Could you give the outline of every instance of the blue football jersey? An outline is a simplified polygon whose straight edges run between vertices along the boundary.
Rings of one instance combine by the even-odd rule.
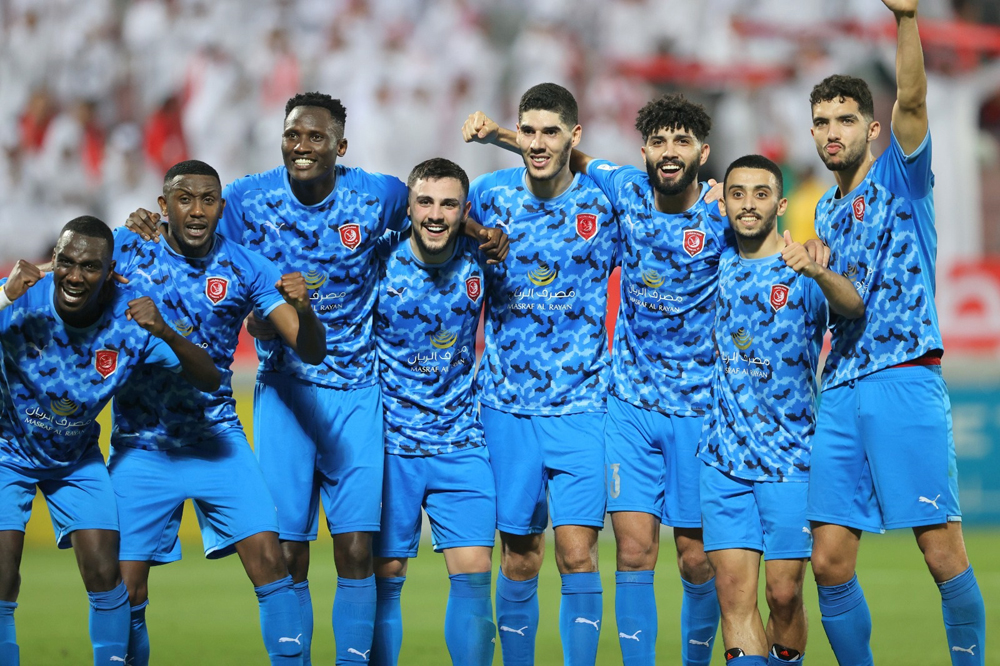
[[[618,166],[606,161],[594,160],[587,170],[617,209],[622,227],[621,303],[613,340],[613,365],[610,393],[623,401],[647,410],[676,415],[703,415],[708,408],[710,383],[714,361],[712,337],[718,268],[721,252],[734,245],[727,221],[719,213],[717,203],[705,203],[703,198],[709,187],[703,184],[698,202],[682,214],[665,214],[656,210],[648,173],[633,166]]]
[[[933,175],[931,171],[931,141],[929,132],[920,147],[909,156],[905,155],[891,131],[890,146],[875,161],[862,183],[846,196],[838,197],[835,186],[817,204],[816,233],[831,248],[830,269],[853,281],[866,306],[865,317],[854,320],[832,315],[832,349],[824,366],[823,388],[836,386],[883,369],[917,358],[930,351],[943,349],[935,303],[935,270],[937,243],[933,202]]]
[[[209,253],[203,258],[184,257],[173,250],[164,239],[158,243],[146,242],[132,232],[120,228],[115,231],[116,270],[130,280],[129,286],[139,294],[150,296],[156,303],[165,321],[181,335],[208,352],[221,373],[221,386],[213,393],[203,392],[185,382],[171,381],[158,366],[139,366],[113,401],[112,445],[152,450],[167,450],[195,444],[227,429],[241,426],[236,413],[231,384],[231,366],[243,320],[254,307],[266,316],[284,301],[274,285],[281,278],[276,268],[262,256],[217,235]]]
[[[278,340],[256,342],[262,372],[280,372],[308,382],[338,388],[356,388],[375,384],[376,357],[372,332],[372,311],[375,303],[378,266],[374,243],[388,229],[404,229],[408,188],[394,177],[336,165],[337,185],[325,200],[313,206],[305,206],[293,195],[285,167],[237,179],[222,191],[226,204],[218,233],[263,255],[275,264],[282,274],[298,271],[305,275],[316,314],[326,327],[329,354],[320,366],[305,365],[289,347]]]
[[[828,319],[828,304],[817,282],[790,269],[779,254],[763,259],[745,259],[733,250],[724,254],[720,263],[715,332],[716,357],[711,392],[712,407],[705,424],[698,456],[705,462],[739,478],[755,481],[808,481],[811,438],[815,430],[815,409],[817,393],[816,370]]]
[[[179,362],[169,346],[126,318],[127,303],[138,295],[117,287],[97,322],[86,328],[70,327],[58,316],[53,303],[54,279],[48,274],[0,314],[0,348],[2,352],[2,374],[0,388],[3,409],[0,418],[0,457],[30,468],[57,468],[74,464],[92,447],[97,447],[100,428],[95,419],[114,393],[120,389],[135,369],[144,363],[179,369]],[[175,376],[172,381],[185,381]]]
[[[565,192],[549,200],[536,198],[525,185],[526,169],[522,167],[482,175],[470,185],[471,215],[485,226],[504,228],[511,241],[510,253],[503,265],[491,267],[487,288],[484,358],[476,379],[481,403],[503,412],[534,415],[556,415],[604,410],[610,362],[606,327],[608,278],[617,263],[620,230],[611,204],[588,176],[578,174]]]
[[[485,258],[481,257],[477,242],[461,236],[450,260],[442,264],[424,264],[413,255],[408,231],[387,233],[378,243],[378,254],[381,260],[377,306],[374,321],[385,422],[385,446],[387,454],[432,455],[483,445],[483,428],[479,421],[473,383],[476,360],[476,334],[482,307]]]

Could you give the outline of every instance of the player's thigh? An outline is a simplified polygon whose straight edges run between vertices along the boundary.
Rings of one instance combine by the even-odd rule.
[[[16,601],[19,593],[20,581],[19,569],[23,553],[24,537],[23,530],[0,529],[0,600],[12,602]]]
[[[882,515],[877,502],[869,463],[862,438],[859,397],[856,381],[824,391],[821,396],[816,430],[813,436],[808,489],[807,517],[812,522],[833,524],[873,532],[882,532]]]
[[[663,430],[665,439],[661,449],[663,454],[665,471],[663,511],[661,518],[663,523],[675,528],[701,528],[700,479],[703,462],[696,456],[704,423],[704,416],[687,416],[671,415],[663,418],[670,424]]]
[[[121,529],[119,558],[124,561],[167,563],[181,559],[181,549],[178,532],[182,516],[184,501],[187,497],[184,480],[165,452],[122,447],[112,449],[107,465],[116,498]]]
[[[382,400],[378,385],[346,390],[338,390],[319,387],[324,415],[314,426],[318,445],[317,472],[329,530],[333,535],[357,532],[377,532],[379,528],[383,484],[384,450]]]
[[[704,549],[715,563],[714,551],[741,549],[755,551],[758,556],[764,551],[764,531],[754,492],[754,482],[732,476],[717,468],[701,462],[700,487]]]
[[[421,531],[421,511],[426,491],[427,473],[426,458],[421,456],[384,455],[384,471],[382,495],[380,528],[373,540],[373,553],[376,558],[395,559],[407,559],[417,555]]]
[[[99,449],[95,446],[76,463],[47,476],[37,484],[46,499],[58,546],[62,548],[72,547],[70,536],[75,530],[104,530],[118,532],[119,526],[115,495],[103,457]]]
[[[553,527],[570,526],[582,526],[600,529],[604,524],[607,494],[605,480],[605,438],[606,414],[593,412],[538,418],[543,437],[542,441],[544,462],[548,476],[550,513]]]
[[[961,520],[957,482],[957,469],[949,395],[939,367],[918,367],[886,369],[861,381],[863,437],[870,462],[876,493],[887,529],[923,526]]]
[[[665,469],[660,440],[657,433],[662,425],[663,415],[639,408],[609,396],[607,400],[607,419],[605,431],[605,460],[607,468],[607,485],[608,491],[607,510],[613,514],[617,512],[642,512],[655,515],[658,523],[662,515]]]
[[[803,482],[756,482],[754,486],[754,492],[763,530],[765,560],[804,560],[810,557],[812,550],[812,535],[806,513],[806,506],[808,495],[808,484]]]
[[[715,584],[721,609],[725,615],[754,612],[757,607],[760,554],[758,550],[734,548],[728,548],[711,551],[708,555],[715,572]]]
[[[433,548],[438,552],[448,549],[483,548],[491,549],[495,542],[497,501],[487,448],[481,446],[428,457],[426,463],[428,472],[425,505],[431,526]]]
[[[547,483],[540,437],[534,417],[501,412],[482,405],[480,416],[484,429],[497,500],[497,525],[500,531],[514,535],[529,535],[543,532],[548,522],[547,493]]]

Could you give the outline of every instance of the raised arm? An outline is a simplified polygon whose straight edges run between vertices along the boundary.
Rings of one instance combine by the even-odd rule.
[[[275,286],[286,302],[278,306],[269,314],[268,319],[288,345],[295,351],[304,362],[313,365],[319,365],[327,354],[325,327],[315,314],[310,301],[308,289],[300,272],[284,274]]]
[[[500,126],[480,110],[469,115],[462,128],[463,139],[468,143],[473,142],[498,146],[509,151],[520,155],[521,151],[517,143],[517,132]],[[574,148],[570,160],[570,168],[573,173],[586,173],[587,167],[594,158]]]
[[[865,306],[853,283],[843,276],[833,272],[817,263],[803,245],[792,241],[790,232],[786,230],[784,234],[786,245],[782,252],[782,257],[787,265],[797,272],[814,280],[821,289],[828,302],[831,311],[850,319],[856,319],[864,315]]]
[[[156,304],[147,296],[129,301],[125,316],[133,321],[169,346],[180,362],[182,374],[195,388],[207,392],[216,391],[220,385],[222,375],[207,352],[178,334],[164,322]]]
[[[921,43],[916,20],[918,0],[883,0],[884,4],[894,13],[897,25],[896,78],[897,86],[897,97],[892,114],[892,130],[904,153],[909,154],[918,148],[926,136],[928,125],[926,102],[927,80]]]

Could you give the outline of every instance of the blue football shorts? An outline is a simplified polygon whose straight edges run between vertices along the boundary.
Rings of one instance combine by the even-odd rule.
[[[278,530],[276,510],[258,464],[241,428],[232,428],[207,441],[166,451],[151,451],[125,447],[113,448],[108,465],[117,501],[121,533],[120,560],[163,564],[181,559],[181,546],[178,535],[185,499],[192,499],[201,531],[205,555],[209,558],[219,558],[234,553],[236,543],[257,533]]]
[[[604,432],[606,417],[604,413],[582,413],[554,416],[544,416],[509,414],[482,405],[480,415],[484,428],[497,494],[497,526],[501,532],[518,535],[536,534],[544,532],[550,513],[553,527],[566,525],[603,527],[605,510],[604,449]]]
[[[421,529],[421,507],[426,511],[431,525],[433,549],[437,552],[451,548],[494,545],[496,525],[496,495],[487,447],[480,446],[436,455],[418,456],[386,454],[380,531],[375,538],[373,551],[378,558],[409,558],[417,555]]]
[[[658,517],[666,525],[679,528],[701,528],[701,508],[699,499],[700,471],[703,463],[696,456],[705,417],[670,415],[643,409],[609,395],[608,400],[608,424],[606,432],[606,455],[608,479],[608,512],[626,511],[647,513]]]
[[[95,444],[75,463],[65,467],[42,469],[22,466],[9,457],[0,462],[0,530],[24,531],[29,519],[37,487],[46,499],[58,548],[71,548],[71,532],[84,529],[98,529],[118,531],[118,517],[114,493],[100,449]]]
[[[771,482],[751,481],[731,476],[718,468],[702,463],[700,479],[704,546],[705,550],[744,549],[762,552],[765,560],[780,559],[809,559],[812,548],[812,535],[806,515],[806,505],[808,486],[806,482]]]
[[[834,524],[870,532],[947,523],[962,520],[958,498],[956,457],[953,437],[950,401],[939,365],[887,369],[823,392],[812,454],[807,516],[811,521]]]
[[[279,539],[294,541],[316,540],[318,528],[318,503],[321,496],[330,534],[378,531],[383,477],[383,416],[380,390],[378,385],[342,390],[304,382],[276,373],[260,373],[255,390],[254,413],[254,449],[278,511]]]

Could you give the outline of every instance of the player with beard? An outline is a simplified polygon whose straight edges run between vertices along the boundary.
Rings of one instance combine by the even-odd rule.
[[[865,308],[851,281],[813,262],[803,245],[792,242],[789,231],[779,237],[775,224],[787,205],[782,193],[782,174],[777,165],[758,154],[738,159],[727,168],[722,206],[737,240],[738,252],[725,252],[720,260],[718,297],[714,328],[716,353],[710,411],[699,448],[704,542],[716,575],[727,664],[766,664],[773,666],[801,662],[805,651],[807,628],[801,588],[812,543],[805,514],[811,437],[815,429],[816,370],[830,310],[850,319],[862,316]],[[769,614],[766,630],[757,606],[760,559],[763,553]]]
[[[817,235],[830,246],[830,268],[854,281],[866,305],[866,317],[856,321],[832,316],[832,348],[825,366],[821,407],[814,443],[807,516],[813,523],[813,564],[824,628],[840,664],[871,664],[871,617],[855,571],[862,532],[910,527],[941,594],[944,624],[953,664],[984,664],[985,612],[981,593],[967,556],[962,533],[949,397],[941,373],[942,343],[934,301],[936,245],[930,139],[926,103],[927,81],[916,19],[918,0],[882,0],[895,16],[897,27],[896,77],[897,89],[888,148],[876,159],[870,146],[880,133],[868,84],[854,77],[833,76],[816,85],[810,97],[813,136],[820,156],[838,183],[817,204]]]
[[[544,531],[550,516],[555,535],[556,564],[561,576],[560,632],[566,664],[595,664],[603,610],[602,589],[597,560],[597,538],[605,517],[604,431],[606,419],[606,390],[610,367],[606,328],[607,280],[616,263],[620,231],[611,204],[589,176],[571,173],[568,156],[581,137],[576,100],[566,88],[545,82],[526,91],[519,102],[517,132],[510,132],[513,149],[521,154],[525,167],[489,173],[475,180],[470,189],[472,212],[483,224],[503,226],[511,237],[512,255],[503,268],[493,271],[486,296],[485,353],[477,378],[482,420],[495,478],[502,549],[496,596],[497,615],[504,665],[533,664],[539,614],[537,587],[544,551]],[[463,128],[465,140],[479,138],[473,115]]]

